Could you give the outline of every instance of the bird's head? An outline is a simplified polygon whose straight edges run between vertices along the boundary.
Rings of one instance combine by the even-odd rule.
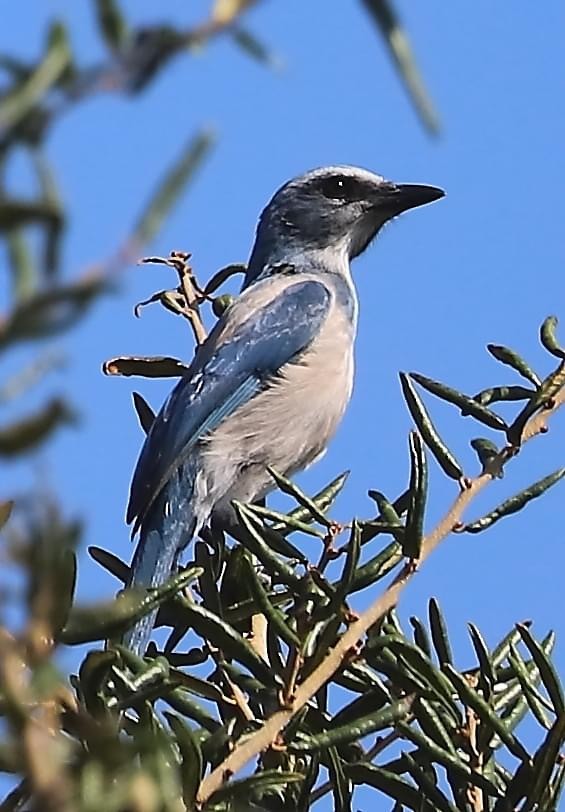
[[[354,258],[363,252],[385,223],[405,211],[437,200],[444,195],[444,191],[434,186],[393,183],[374,173],[352,166],[331,166],[310,171],[288,182],[277,191],[262,213],[258,226],[256,241],[251,263],[257,265],[257,260],[265,261],[285,259],[276,255],[286,251],[297,254],[313,251],[328,253],[334,251],[347,260]]]

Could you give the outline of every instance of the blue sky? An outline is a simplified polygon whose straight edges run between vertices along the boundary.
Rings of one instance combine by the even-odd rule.
[[[47,146],[72,215],[65,246],[64,273],[69,279],[112,254],[125,237],[158,178],[193,133],[205,124],[218,134],[214,152],[147,252],[165,254],[172,249],[191,250],[196,271],[204,279],[227,262],[246,261],[259,211],[276,188],[288,178],[311,167],[331,163],[357,163],[399,181],[436,183],[447,190],[447,199],[398,219],[354,266],[361,301],[355,393],[349,411],[326,457],[299,479],[306,489],[316,490],[346,467],[353,473],[333,515],[340,520],[372,515],[366,489],[377,488],[394,497],[406,486],[408,416],[399,391],[398,370],[417,370],[471,393],[492,384],[520,382],[485,351],[486,342],[505,343],[519,350],[544,374],[552,367],[536,338],[540,322],[551,312],[561,317],[565,342],[563,194],[565,187],[565,76],[561,61],[565,7],[556,0],[542,4],[476,2],[465,8],[452,2],[397,3],[442,122],[441,137],[432,140],[422,130],[377,35],[359,4],[270,0],[248,15],[247,26],[281,58],[284,67],[275,73],[250,60],[226,38],[176,60],[141,97],[102,95],[75,109],[53,128]],[[119,294],[102,302],[87,321],[58,344],[69,353],[68,366],[34,391],[29,406],[51,392],[66,392],[82,408],[81,428],[62,431],[45,452],[5,469],[1,492],[22,489],[47,471],[54,490],[65,494],[67,510],[88,520],[83,544],[98,544],[128,559],[132,550],[124,518],[129,480],[142,440],[129,395],[136,388],[157,408],[170,386],[165,382],[107,379],[99,372],[102,361],[117,354],[191,355],[187,327],[155,306],[134,320],[133,303],[174,282],[167,270],[131,267],[120,279]],[[425,615],[429,596],[437,596],[448,618],[461,668],[472,662],[464,623],[474,621],[493,645],[517,620],[532,618],[540,635],[553,626],[562,638],[563,522],[564,485],[481,536],[452,536],[423,568],[403,595],[400,616]],[[78,60],[87,64],[104,56],[91,14],[84,3],[21,1],[2,22],[0,51],[35,57],[43,43],[45,21],[55,13],[68,23]],[[548,436],[534,440],[471,510],[469,518],[565,463],[565,421],[558,414]],[[205,16],[208,3],[130,1],[122,3],[133,21],[176,21],[184,27]],[[468,439],[484,433],[439,402],[428,401],[438,424],[471,475],[478,469]],[[83,556],[78,593],[84,600],[112,595],[116,582]],[[429,522],[431,527],[455,496],[456,487],[433,469]],[[12,366],[34,355],[31,347],[12,358]],[[25,171],[14,172],[15,189],[26,186]],[[561,672],[565,663],[562,642],[556,656]],[[370,591],[359,595],[359,608],[372,598]]]

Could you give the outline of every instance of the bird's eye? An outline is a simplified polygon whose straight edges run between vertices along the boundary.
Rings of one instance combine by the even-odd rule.
[[[352,200],[357,199],[356,190],[357,185],[355,179],[343,176],[324,178],[320,186],[320,191],[325,197],[337,200]]]

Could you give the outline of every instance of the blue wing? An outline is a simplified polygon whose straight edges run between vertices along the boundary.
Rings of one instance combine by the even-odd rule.
[[[177,384],[154,421],[141,452],[133,478],[127,514],[128,523],[135,520],[133,532],[137,531],[149,509],[178,467],[184,462],[199,439],[212,430],[223,420],[256,394],[265,380],[308,346],[317,334],[327,315],[330,304],[330,292],[320,281],[302,281],[290,286],[270,303],[247,319],[226,342],[219,347],[201,368],[197,366]]]

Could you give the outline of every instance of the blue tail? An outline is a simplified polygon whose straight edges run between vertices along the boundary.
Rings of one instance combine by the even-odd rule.
[[[162,497],[158,499],[143,523],[132,563],[132,574],[128,586],[135,586],[156,588],[167,581],[172,575],[180,554],[191,539],[194,531],[195,523],[190,498],[181,496],[181,488],[180,477],[175,476],[164,490]],[[135,654],[141,656],[145,653],[156,618],[158,610],[156,609],[139,620],[123,637],[123,644]]]

